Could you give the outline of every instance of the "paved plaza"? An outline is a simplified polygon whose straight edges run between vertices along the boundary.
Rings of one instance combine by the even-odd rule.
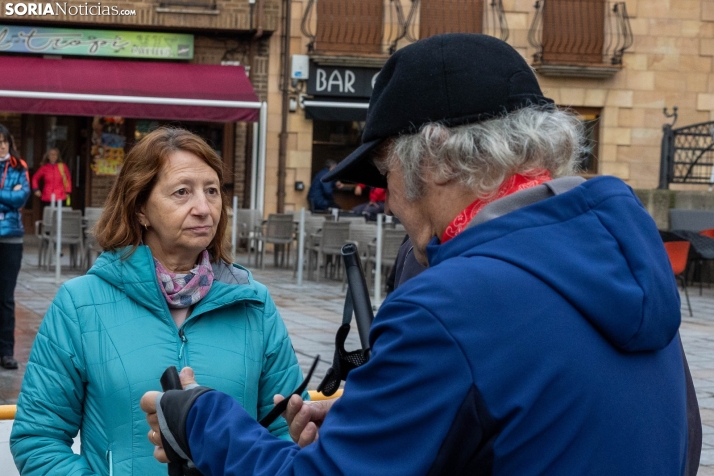
[[[302,286],[297,286],[292,269],[277,269],[272,266],[272,259],[266,256],[266,270],[252,270],[256,279],[268,287],[286,324],[303,371],[307,371],[316,354],[322,357],[308,389],[315,389],[329,367],[334,351],[334,335],[341,322],[345,295],[341,281],[325,280],[319,283],[305,280]],[[689,316],[683,294],[681,335],[696,388],[703,424],[704,441],[699,475],[714,475],[714,290],[705,287],[700,297],[698,288],[689,288],[693,317]],[[54,271],[38,270],[36,250],[30,242],[25,248],[22,267],[16,290],[16,358],[21,363],[18,371],[0,370],[0,404],[16,404],[25,367],[37,329],[58,288]],[[11,422],[0,422],[0,467],[4,476],[16,476],[8,445]],[[346,344],[348,350],[360,348],[355,325]],[[60,281],[65,281],[80,274],[64,266]],[[247,255],[240,255],[236,261],[246,265]]]

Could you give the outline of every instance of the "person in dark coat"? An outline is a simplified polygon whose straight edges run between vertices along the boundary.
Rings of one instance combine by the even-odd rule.
[[[341,188],[342,183],[334,181],[323,182],[322,179],[327,173],[335,168],[336,162],[332,160],[326,160],[324,168],[317,173],[311,184],[308,194],[308,199],[311,211],[326,211],[330,208],[339,208],[335,202],[333,194],[334,188]]]

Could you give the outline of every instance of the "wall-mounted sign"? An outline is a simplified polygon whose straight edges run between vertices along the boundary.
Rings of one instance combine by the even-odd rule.
[[[308,94],[320,96],[339,96],[344,97],[367,98],[371,96],[374,83],[380,70],[376,68],[321,66],[311,62],[309,78],[307,85]]]
[[[94,56],[161,59],[192,59],[194,52],[194,39],[192,34],[155,33],[108,30],[88,30],[42,27],[0,25],[0,52]]]

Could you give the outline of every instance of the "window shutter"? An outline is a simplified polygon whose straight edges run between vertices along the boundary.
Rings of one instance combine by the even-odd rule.
[[[382,44],[384,9],[383,0],[318,0],[317,5],[317,24],[315,44],[315,51],[322,53],[382,53]]]
[[[542,27],[543,63],[588,64],[603,64],[603,58],[605,11],[605,0],[545,0],[543,6],[543,23]]]
[[[422,0],[421,5],[419,22],[420,38],[426,38],[434,35],[446,33],[482,33],[483,27],[483,0]]]

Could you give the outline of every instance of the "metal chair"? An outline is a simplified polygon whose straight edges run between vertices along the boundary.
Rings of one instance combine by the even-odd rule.
[[[686,281],[684,276],[687,266],[690,247],[690,243],[687,241],[672,241],[663,243],[666,250],[675,276],[681,283],[685,294],[690,317],[693,315],[687,290]]]
[[[373,273],[385,271],[384,275],[388,275],[389,271],[395,262],[400,248],[405,236],[405,231],[397,229],[383,229],[381,261],[379,266],[376,265],[376,243],[368,245],[369,252],[366,261],[365,274],[368,281],[373,278]],[[386,285],[386,280],[382,280],[382,285]]]
[[[290,256],[290,247],[294,239],[294,224],[292,214],[270,214],[264,225],[258,229],[258,235],[253,239],[257,241],[256,252],[256,265],[257,267],[258,252],[257,248],[260,248],[260,268],[264,269],[265,244],[272,244],[275,246],[274,259],[276,268],[278,265],[278,254],[281,255],[280,265],[283,266],[289,264]],[[286,249],[287,251],[287,260],[286,257]]]
[[[78,258],[84,256],[84,244],[83,233],[82,212],[79,210],[63,210],[61,220],[61,246],[69,245],[70,255],[70,267],[76,267],[79,265]],[[55,248],[58,242],[57,235],[57,228],[54,228],[50,238],[50,248]],[[49,267],[52,263],[52,254],[50,251],[48,263]]]
[[[308,258],[308,266],[309,264],[309,255],[311,247],[319,244],[319,235],[326,220],[327,215],[315,214],[310,213],[305,215],[303,252],[304,256]],[[296,258],[294,270],[294,278],[297,274],[297,269],[300,264]],[[299,238],[296,232],[296,239],[300,239]]]
[[[309,247],[308,266],[308,272],[309,278],[312,271],[312,256],[315,255],[316,259],[316,282],[320,280],[320,269],[324,260],[326,275],[328,266],[327,257],[338,257],[332,264],[333,271],[339,266],[341,254],[341,248],[349,239],[350,222],[339,222],[325,221],[322,226],[322,230],[319,236],[319,243],[314,243]]]
[[[35,223],[35,235],[38,240],[38,267],[43,267],[43,260],[46,266],[48,257],[47,257],[51,235],[54,225],[54,216],[53,214],[54,208],[47,206],[43,210],[43,216],[42,220],[37,220]]]
[[[251,209],[238,209],[234,218],[237,222],[237,246],[239,246],[241,242],[246,242],[246,249],[249,254],[249,260],[250,258],[250,254],[253,247],[253,241],[256,235],[256,229],[260,227],[263,218],[261,210]]]
[[[81,264],[82,269],[87,270],[92,266],[97,257],[102,251],[97,242],[95,235],[95,226],[102,214],[104,209],[103,207],[85,207],[83,220],[84,236],[84,253],[82,257]]]

